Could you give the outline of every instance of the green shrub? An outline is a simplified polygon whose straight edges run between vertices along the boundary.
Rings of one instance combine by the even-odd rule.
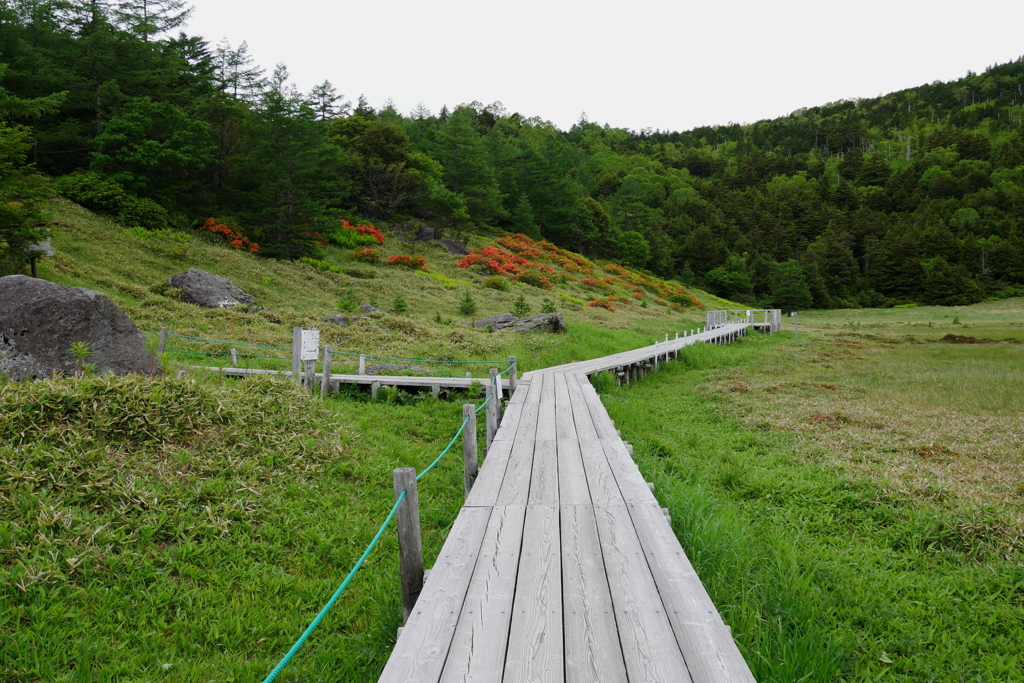
[[[58,192],[67,198],[90,210],[113,218],[123,225],[136,225],[151,229],[161,229],[169,227],[169,216],[166,210],[151,199],[137,197],[123,189],[120,185],[93,172],[79,171],[57,179],[54,184]]]
[[[404,297],[399,295],[394,298],[392,306],[392,311],[396,314],[405,314],[409,311],[408,305]]]
[[[460,315],[469,316],[474,316],[477,312],[477,305],[471,296],[469,291],[466,291],[463,298],[460,300],[457,311]]]
[[[509,290],[509,284],[508,280],[502,277],[489,277],[483,284],[484,287],[499,291],[506,292]]]
[[[345,294],[340,297],[337,303],[338,309],[343,313],[351,313],[357,310],[360,305],[353,289],[349,289]]]
[[[521,294],[514,302],[511,313],[518,318],[526,317],[530,312],[530,307],[525,298],[525,295]]]
[[[557,310],[555,304],[551,299],[544,299],[543,303],[540,310],[541,314],[552,314],[558,311]]]

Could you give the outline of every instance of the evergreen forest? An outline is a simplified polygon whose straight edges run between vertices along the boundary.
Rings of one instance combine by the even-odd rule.
[[[879,307],[912,304],[957,305],[1024,294],[1024,58],[949,82],[937,82],[887,95],[802,108],[783,118],[676,132],[620,129],[585,120],[564,131],[541,118],[478,102],[400,113],[389,101],[377,109],[361,97],[345,98],[329,80],[303,94],[292,83],[283,63],[269,70],[255,64],[245,43],[235,46],[184,33],[189,10],[182,0],[0,0],[0,272],[19,272],[48,229],[46,201],[57,193],[133,227],[199,229],[213,218],[269,258],[316,257],[346,219],[383,226],[427,224],[446,237],[513,232],[683,282],[749,305],[795,308]]]

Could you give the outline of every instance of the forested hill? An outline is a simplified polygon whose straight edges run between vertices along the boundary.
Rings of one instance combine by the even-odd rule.
[[[283,64],[268,73],[254,64],[246,49],[179,33],[188,12],[182,0],[128,0],[117,4],[89,0],[0,0],[0,252],[7,270],[20,267],[18,245],[37,238],[43,202],[51,187],[79,203],[146,227],[199,227],[209,217],[234,224],[269,257],[317,256],[318,240],[329,239],[341,217],[384,224],[423,221],[456,237],[471,232],[516,231],[597,257],[651,270],[741,301],[790,307],[879,306],[910,302],[956,304],[1024,292],[1024,59],[946,83],[935,83],[879,97],[801,109],[781,119],[676,132],[628,131],[582,120],[568,132],[492,103],[399,113],[390,104],[377,111],[360,96],[355,108],[327,81],[304,95],[291,86]]]

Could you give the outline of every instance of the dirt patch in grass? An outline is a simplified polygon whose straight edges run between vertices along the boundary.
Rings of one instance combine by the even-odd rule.
[[[1003,342],[1006,343],[1021,343],[1021,340],[1016,338],[997,339],[985,338],[978,338],[967,336],[952,334],[948,334],[937,341],[952,344],[991,344]]]

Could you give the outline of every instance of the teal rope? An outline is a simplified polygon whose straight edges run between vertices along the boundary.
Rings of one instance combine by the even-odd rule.
[[[333,595],[296,642],[264,680],[263,683],[271,683],[286,666],[312,633],[322,621],[354,577],[382,536],[384,531],[394,517],[400,504],[406,496],[406,491],[403,490],[396,501],[390,512],[371,542],[353,568]]]
[[[207,339],[171,333],[167,333],[170,336],[206,342],[225,344],[231,344],[237,346],[241,346],[279,350],[291,351],[291,348],[285,347],[276,347],[259,345],[228,341]],[[160,334],[157,332],[146,332],[150,334]]]
[[[485,407],[490,401],[494,395],[492,392],[487,398],[475,411],[475,413],[478,413],[485,408]]]
[[[495,365],[508,361],[452,361],[402,358],[381,357],[365,354],[360,354],[336,351],[332,351],[332,354],[356,357],[362,356],[368,359],[381,360],[424,363],[453,364],[490,364]]]
[[[421,473],[416,477],[416,481],[419,481],[434,468],[449,451],[461,435],[467,424],[470,418],[467,416],[458,430],[448,445],[434,461]]]

